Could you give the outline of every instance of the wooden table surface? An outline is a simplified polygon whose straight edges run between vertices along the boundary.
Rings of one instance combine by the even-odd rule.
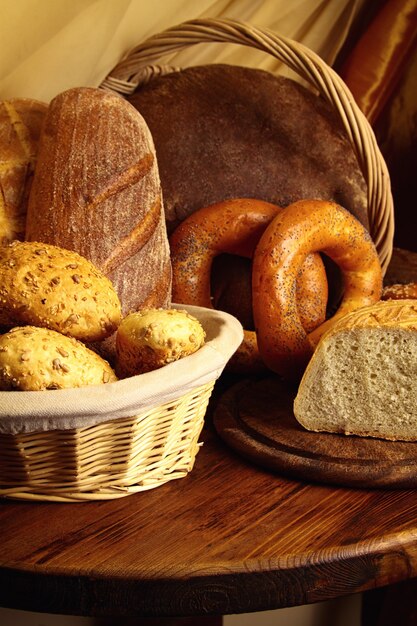
[[[366,490],[300,482],[282,477],[245,461],[222,443],[209,421],[202,434],[203,445],[192,472],[186,477],[142,493],[111,501],[74,503],[39,503],[4,500],[0,502],[0,606],[35,611],[76,615],[161,617],[240,613],[307,604],[390,584],[417,576],[417,490]]]

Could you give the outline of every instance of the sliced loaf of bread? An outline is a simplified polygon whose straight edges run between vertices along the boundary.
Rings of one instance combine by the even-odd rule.
[[[294,403],[294,414],[298,422],[305,428],[312,431],[375,437],[391,440],[417,441],[417,300],[387,300],[365,307],[342,318],[321,338],[301,380]]]

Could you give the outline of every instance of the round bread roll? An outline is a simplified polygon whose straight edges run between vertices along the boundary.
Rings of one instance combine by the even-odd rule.
[[[205,332],[199,321],[185,310],[173,309],[150,309],[131,313],[123,319],[116,333],[116,372],[120,378],[131,376],[154,370],[193,353],[203,346],[205,339]]]
[[[15,241],[0,249],[0,325],[10,328],[16,326],[27,324],[51,329],[83,341],[93,342],[101,340],[111,335],[116,329],[121,319],[121,304],[111,282],[92,263],[75,252],[43,243]]]
[[[79,387],[113,382],[117,380],[115,373],[107,362],[85,346],[82,342],[49,329],[31,326],[15,327],[0,337],[0,390],[10,390],[33,391]]]

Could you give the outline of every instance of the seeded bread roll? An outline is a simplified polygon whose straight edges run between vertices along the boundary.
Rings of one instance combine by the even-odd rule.
[[[151,134],[142,116],[125,100],[116,94],[93,88],[74,88],[57,95],[50,103],[39,145],[38,158],[28,206],[26,240],[41,241],[76,251],[91,261],[112,281],[121,301],[124,314],[142,307],[169,307],[171,294],[171,267],[158,168]]]
[[[13,328],[0,337],[0,390],[10,390],[33,391],[52,389],[59,389],[101,384],[116,381],[117,377],[107,362],[90,350],[81,342],[49,329],[30,326]]]
[[[47,104],[31,99],[22,98],[8,100],[0,102],[0,243],[6,243],[16,239],[23,240],[24,235],[28,197],[36,161],[39,137],[44,118],[47,110]]]
[[[128,99],[138,109],[150,128],[156,148],[169,233],[188,215],[198,209],[231,198],[256,198],[284,207],[298,200],[314,198],[333,201],[343,206],[368,227],[366,184],[346,132],[333,110],[323,99],[295,81],[262,70],[223,64],[191,67],[156,78],[138,88]]]
[[[121,307],[119,299],[110,281],[93,264],[76,253],[43,243],[15,241],[1,249],[0,258],[0,324],[7,327],[26,324],[49,328],[84,341],[98,341],[107,337],[115,331],[121,319]]]
[[[133,313],[124,318],[119,327],[116,336],[116,372],[121,378],[151,371],[191,354],[204,345],[205,337],[205,331],[197,319],[184,310],[170,309],[151,309]]]
[[[341,318],[321,339],[300,383],[294,403],[294,414],[299,423],[308,430],[383,438],[389,440],[417,441],[417,302],[413,300],[388,300],[360,309]]]

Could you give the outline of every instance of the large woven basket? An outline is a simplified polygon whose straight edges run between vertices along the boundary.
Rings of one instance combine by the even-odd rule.
[[[155,77],[178,69],[170,66],[158,64],[161,58],[195,44],[217,42],[239,44],[255,48],[271,55],[286,65],[318,92],[332,107],[338,115],[355,152],[361,170],[367,185],[370,232],[377,249],[384,273],[392,255],[394,227],[394,211],[388,171],[371,127],[359,108],[345,83],[319,56],[303,45],[273,32],[234,20],[224,19],[206,19],[185,22],[151,37],[133,49],[110,73],[100,86],[126,96]]]
[[[200,320],[206,332],[206,344],[196,353],[149,373],[101,386],[49,391],[0,391],[0,497],[24,500],[39,500],[69,502],[112,499],[150,489],[187,475],[192,469],[201,444],[199,440],[209,399],[216,380],[243,338],[242,325],[233,317],[218,311],[181,305]]]

